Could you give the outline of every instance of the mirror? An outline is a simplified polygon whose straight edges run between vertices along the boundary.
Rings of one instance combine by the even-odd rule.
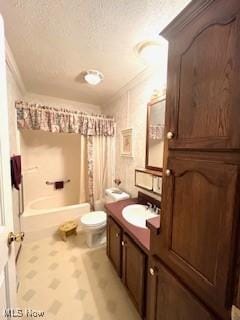
[[[166,97],[160,99],[156,99],[152,101],[148,104],[147,123],[147,131],[146,138],[147,136],[146,147],[146,168],[151,170],[155,170],[162,171],[163,163],[164,138],[165,113],[165,109]]]

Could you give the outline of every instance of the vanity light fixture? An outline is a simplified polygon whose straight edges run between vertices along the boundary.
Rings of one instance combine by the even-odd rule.
[[[87,83],[91,85],[96,85],[100,83],[103,79],[104,77],[102,73],[97,70],[87,70],[84,76],[84,78]]]
[[[149,40],[143,41],[139,43],[135,46],[135,52],[141,59],[145,65],[152,66],[160,65],[165,62],[165,64],[167,60],[168,48],[168,43],[164,38],[160,38],[156,40]]]

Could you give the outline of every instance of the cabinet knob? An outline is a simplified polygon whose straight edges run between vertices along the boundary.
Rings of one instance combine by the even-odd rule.
[[[165,173],[167,177],[168,176],[171,176],[172,173],[170,169],[166,169]]]
[[[155,275],[155,271],[154,268],[151,267],[149,270],[149,272],[153,277]]]
[[[117,238],[121,235],[119,233],[116,233],[116,238]]]
[[[121,244],[123,247],[126,246],[126,242],[124,241],[122,241]]]
[[[173,139],[174,135],[174,133],[170,131],[167,133],[167,139],[169,140]]]

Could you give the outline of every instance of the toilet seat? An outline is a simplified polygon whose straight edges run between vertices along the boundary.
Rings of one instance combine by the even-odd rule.
[[[82,216],[80,220],[81,220],[82,225],[86,227],[87,228],[93,229],[103,227],[106,225],[107,216],[105,212],[101,211],[95,211],[86,214]]]

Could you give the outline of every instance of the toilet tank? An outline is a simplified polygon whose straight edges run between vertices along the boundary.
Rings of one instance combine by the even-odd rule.
[[[120,200],[124,200],[130,198],[130,195],[117,188],[110,188],[105,190],[105,203],[109,203],[118,201]]]

